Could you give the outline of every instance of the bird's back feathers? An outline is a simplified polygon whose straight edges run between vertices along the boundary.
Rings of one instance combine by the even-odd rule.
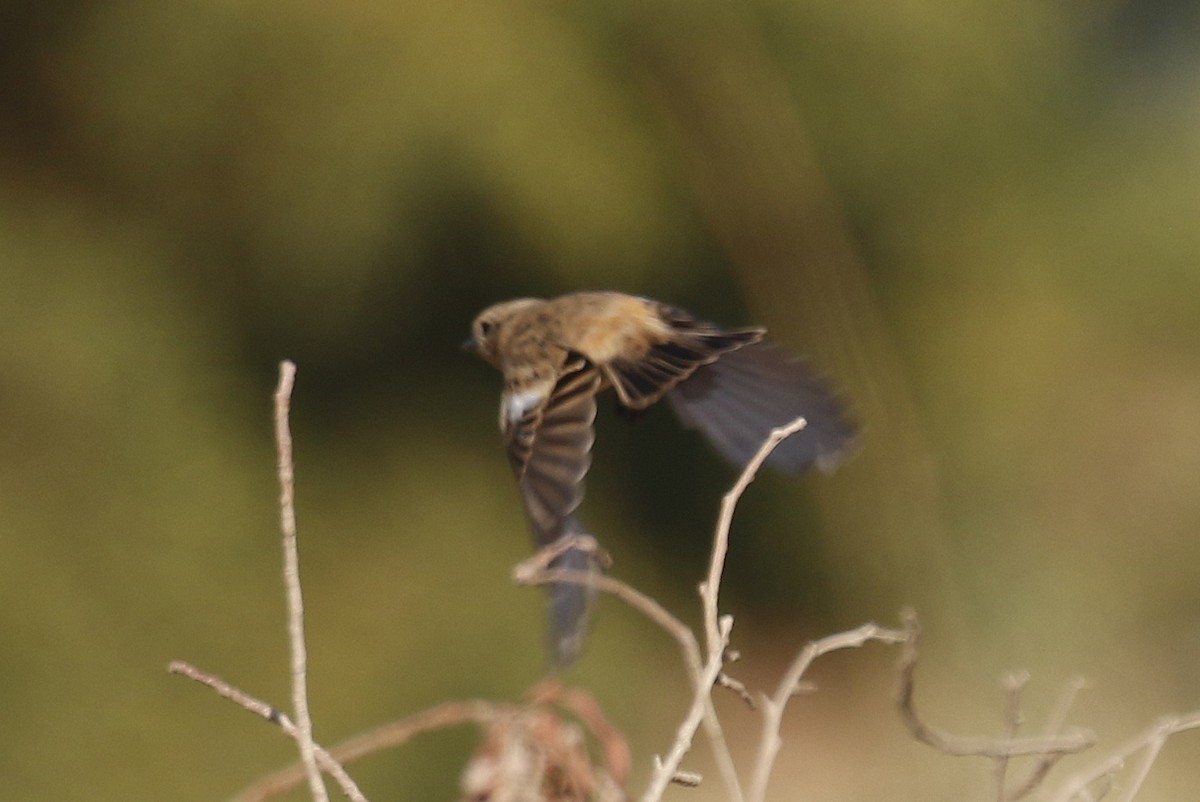
[[[616,390],[621,404],[632,410],[644,410],[681,382],[685,381],[700,367],[713,362],[723,354],[762,340],[766,330],[759,328],[723,330],[711,324],[698,321],[678,309],[659,304],[656,310],[660,319],[667,325],[668,337],[661,341],[651,343],[645,353],[631,358],[617,358],[604,365],[606,374]]]

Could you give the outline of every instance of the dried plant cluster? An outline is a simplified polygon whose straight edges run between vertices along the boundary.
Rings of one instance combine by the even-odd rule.
[[[733,617],[719,615],[719,593],[733,515],[739,499],[773,449],[806,423],[802,418],[773,432],[723,499],[707,574],[699,589],[703,615],[703,639],[649,596],[611,576],[547,567],[566,548],[598,549],[593,539],[579,535],[552,545],[514,568],[514,580],[525,585],[573,581],[616,597],[644,615],[677,642],[694,696],[667,751],[653,758],[654,769],[640,802],[658,802],[671,785],[694,786],[703,779],[681,768],[697,734],[703,727],[729,802],[764,802],[781,741],[780,726],[789,700],[802,688],[804,675],[814,661],[828,652],[879,642],[900,647],[897,702],[900,717],[913,738],[948,756],[988,758],[995,767],[994,799],[1007,802],[1036,797],[1047,802],[1091,802],[1110,797],[1126,802],[1135,799],[1162,747],[1172,735],[1200,727],[1200,711],[1162,718],[1105,756],[1091,761],[1057,784],[1049,783],[1049,773],[1063,758],[1090,750],[1096,740],[1089,732],[1066,726],[1069,709],[1083,683],[1071,682],[1040,735],[1020,736],[1020,698],[1027,676],[1015,675],[1005,680],[1005,735],[957,737],[923,720],[914,704],[919,628],[914,612],[904,612],[901,627],[889,628],[870,623],[808,643],[801,648],[771,692],[753,693],[726,672]],[[469,723],[480,727],[484,737],[461,775],[462,802],[623,802],[631,797],[626,788],[633,760],[627,742],[588,692],[564,687],[555,679],[539,682],[519,704],[474,700],[444,703],[374,729],[327,749],[314,742],[307,700],[302,598],[297,547],[289,411],[296,366],[284,361],[275,401],[281,524],[294,712],[292,716],[189,664],[173,661],[168,670],[203,684],[243,708],[271,722],[297,743],[298,763],[265,776],[233,798],[238,802],[264,800],[306,784],[316,802],[329,799],[323,775],[331,776],[347,799],[363,802],[367,799],[344,768],[355,759],[403,744],[421,733]],[[736,766],[712,699],[718,689],[736,693],[761,714],[760,737],[746,781]],[[1024,759],[1023,772],[1018,775],[1014,759]]]

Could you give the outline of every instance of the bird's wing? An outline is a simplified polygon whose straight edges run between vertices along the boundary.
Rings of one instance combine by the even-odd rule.
[[[829,472],[854,451],[856,428],[844,403],[828,382],[806,363],[766,343],[756,343],[729,353],[695,371],[688,380],[677,385],[667,397],[685,425],[701,429],[717,449],[737,466],[745,465],[766,439],[771,430],[804,415],[807,427],[779,444],[767,463],[785,471],[798,473],[814,466]]]
[[[596,412],[595,394],[602,388],[603,375],[584,358],[571,357],[551,390],[547,394],[525,398],[523,408],[510,406],[502,421],[507,453],[518,482],[528,517],[539,546],[546,546],[563,534],[583,497],[583,480],[590,466],[594,435],[593,424]]]
[[[607,376],[617,392],[622,405],[633,410],[644,410],[702,366],[711,363],[723,354],[762,340],[766,330],[759,328],[724,330],[711,324],[698,321],[681,311],[665,305],[658,305],[657,312],[660,318],[669,328],[668,338],[652,345],[640,359],[615,359],[605,365]]]
[[[584,495],[584,478],[590,466],[596,408],[595,396],[603,387],[603,375],[587,359],[569,354],[561,373],[548,391],[544,388],[526,393],[507,394],[501,406],[501,421],[508,456],[516,477],[531,528],[539,548],[548,546],[566,534],[584,534],[574,515]],[[550,648],[556,667],[565,668],[580,655],[595,591],[579,584],[562,582],[550,584]],[[597,556],[574,546],[555,559],[549,567],[591,571],[598,570]]]

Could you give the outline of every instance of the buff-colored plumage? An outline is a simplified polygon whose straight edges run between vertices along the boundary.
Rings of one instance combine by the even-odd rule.
[[[536,542],[544,547],[566,534],[581,533],[575,514],[583,496],[583,480],[590,465],[597,394],[612,386],[623,409],[638,412],[666,396],[685,424],[702,430],[718,450],[736,464],[744,464],[774,428],[803,415],[808,426],[776,449],[768,463],[794,473],[816,466],[829,471],[848,454],[855,434],[843,403],[808,365],[763,342],[764,328],[724,329],[695,319],[681,310],[649,299],[615,292],[580,292],[549,300],[521,299],[496,304],[476,316],[469,345],[503,374],[504,383],[499,414],[500,428]],[[560,665],[571,662],[581,645],[588,597],[578,586],[560,585],[552,588],[555,652]],[[559,565],[588,569],[592,561],[573,550],[561,556]]]

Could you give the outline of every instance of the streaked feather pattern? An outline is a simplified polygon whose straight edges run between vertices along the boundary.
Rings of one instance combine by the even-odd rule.
[[[765,333],[763,329],[723,330],[709,324],[704,324],[684,316],[682,312],[672,309],[673,317],[665,319],[672,327],[671,338],[651,344],[645,354],[635,359],[616,359],[606,366],[607,375],[614,386],[623,405],[634,410],[643,410],[657,401],[678,384],[686,380],[700,367],[716,360],[723,354],[761,340]]]
[[[569,365],[544,402],[533,407],[505,432],[509,459],[517,478],[529,519],[539,546],[550,544],[563,533],[565,522],[580,504],[583,496],[583,479],[590,467],[596,409],[595,397],[600,388],[602,376],[587,360],[575,359]]]
[[[768,463],[789,472],[799,472],[815,466],[827,472],[849,456],[854,446],[856,428],[843,402],[827,382],[807,364],[763,342],[764,328],[726,329],[696,319],[679,309],[640,297],[611,292],[583,292],[548,300],[525,298],[490,306],[474,320],[469,346],[505,373],[506,385],[500,417],[506,448],[537,545],[546,547],[565,535],[584,533],[575,516],[584,494],[584,479],[590,466],[597,393],[613,385],[622,409],[637,414],[666,395],[685,425],[700,429],[725,457],[740,466],[745,464],[774,429],[803,415],[808,426],[778,446]],[[551,647],[557,664],[563,668],[576,658],[583,644],[592,593],[579,585],[557,583],[550,585]],[[599,569],[595,555],[573,546],[554,560],[551,566],[592,571]]]

